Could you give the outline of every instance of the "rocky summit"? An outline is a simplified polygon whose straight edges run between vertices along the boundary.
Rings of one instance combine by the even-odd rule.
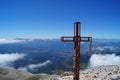
[[[94,68],[90,68],[82,71],[80,71],[80,80],[120,80],[120,65],[108,65],[106,66],[102,66]],[[51,80],[73,80],[73,77],[71,72],[66,72],[62,74],[60,75],[62,76],[57,77],[57,76],[54,78],[49,79]]]
[[[12,69],[8,69],[0,68],[0,80],[73,80],[73,75],[72,77],[73,73],[71,72],[64,72],[64,73],[60,75],[56,75],[42,74],[33,74],[28,72]],[[80,80],[120,80],[120,65],[105,65],[107,66],[102,66],[93,68],[85,69],[87,70],[80,71]]]
[[[82,70],[80,74],[82,74],[80,76],[81,80],[120,80],[120,65],[108,65],[106,66],[102,66],[94,68],[87,69],[83,71]]]

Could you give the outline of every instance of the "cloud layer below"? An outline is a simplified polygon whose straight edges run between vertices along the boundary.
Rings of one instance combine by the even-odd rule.
[[[42,63],[34,64],[30,64],[24,67],[19,68],[19,70],[27,71],[28,69],[32,69],[30,70],[37,68],[43,67],[48,65],[52,63],[50,60],[48,60]]]
[[[4,44],[11,43],[16,43],[24,41],[25,40],[13,39],[8,38],[10,39],[3,38],[0,38],[0,44]]]
[[[116,50],[111,46],[104,46],[102,47],[97,47],[96,50],[104,51],[105,50]]]
[[[12,63],[13,62],[17,60],[21,59],[26,55],[24,54],[13,53],[9,54],[7,53],[5,54],[0,54],[0,67],[10,67],[10,66]]]
[[[120,64],[120,56],[116,56],[115,54],[93,54],[90,59],[89,61],[90,63],[90,67],[97,67],[103,65],[116,65]]]

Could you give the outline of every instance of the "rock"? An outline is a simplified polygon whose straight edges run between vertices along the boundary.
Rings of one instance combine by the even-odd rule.
[[[112,80],[120,80],[120,74],[116,75],[114,75],[109,78]]]

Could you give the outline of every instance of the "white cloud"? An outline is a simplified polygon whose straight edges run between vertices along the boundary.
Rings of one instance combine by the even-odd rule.
[[[0,38],[0,44],[13,43],[15,43],[24,41],[25,40],[13,39],[8,38],[10,39],[8,39],[4,38]]]
[[[49,61],[48,59],[47,61],[42,63],[36,64],[32,64],[28,65],[28,68],[33,69],[33,68],[42,67],[47,65],[51,63],[50,59]]]
[[[13,53],[9,54],[7,53],[5,54],[0,54],[0,67],[10,67],[10,64],[13,64],[11,63],[22,58],[26,55],[24,54]]]
[[[90,59],[89,62],[90,60],[90,67],[95,67],[103,65],[115,65],[120,64],[120,56],[116,56],[115,54],[93,54]]]
[[[99,51],[108,50],[116,50],[111,46],[105,46],[101,47],[97,47],[96,50],[101,50]]]
[[[27,67],[21,67],[19,68],[18,69],[18,70],[27,71]]]
[[[42,67],[47,66],[47,65],[53,63],[49,60],[46,61],[42,63],[34,64],[30,64],[24,67],[20,67],[19,70],[27,71],[27,69],[33,69]]]

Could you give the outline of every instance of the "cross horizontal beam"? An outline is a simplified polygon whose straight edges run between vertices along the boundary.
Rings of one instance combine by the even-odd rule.
[[[62,36],[61,39],[62,42],[74,42],[76,37],[76,36]],[[78,38],[78,42],[92,42],[92,37],[80,36],[77,37]]]

